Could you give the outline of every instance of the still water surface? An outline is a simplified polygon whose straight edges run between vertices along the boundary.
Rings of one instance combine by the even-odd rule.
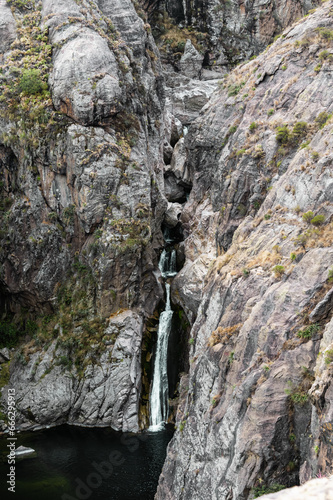
[[[14,499],[19,500],[153,500],[158,480],[166,454],[166,447],[173,434],[172,429],[168,428],[158,432],[135,435],[116,433],[110,429],[86,428],[62,426],[37,432],[17,434],[17,447],[21,445],[35,449],[38,455],[33,458],[26,458],[16,462],[16,494],[8,492],[5,479],[9,467],[4,458],[7,443],[6,438],[0,438],[0,500]]]

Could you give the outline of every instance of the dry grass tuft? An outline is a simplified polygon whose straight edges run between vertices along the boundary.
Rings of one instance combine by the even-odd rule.
[[[208,341],[208,347],[212,347],[218,343],[225,344],[236,332],[237,334],[243,325],[243,323],[238,323],[236,325],[224,328],[220,327],[213,331]]]

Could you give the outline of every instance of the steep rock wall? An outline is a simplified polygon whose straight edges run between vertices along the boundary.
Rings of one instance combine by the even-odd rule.
[[[235,64],[260,52],[285,28],[297,19],[301,18],[308,10],[317,5],[319,1],[303,0],[296,1],[284,0],[271,0],[265,1],[255,0],[153,0],[140,0],[151,17],[158,11],[159,17],[153,17],[155,23],[158,18],[157,26],[161,25],[162,34],[168,26],[168,22],[162,22],[162,13],[167,12],[176,25],[190,27],[195,30],[194,35],[199,43],[204,40],[202,46],[206,49],[204,65],[209,68],[219,70],[223,67]],[[175,35],[174,28],[167,37],[169,41]],[[189,38],[193,37],[193,33],[189,33]]]
[[[167,203],[163,195],[163,114],[164,100],[163,77],[155,44],[130,1],[64,2],[46,1],[18,3],[14,1],[0,3],[2,64],[1,85],[2,95],[0,124],[1,198],[1,308],[10,321],[25,331],[26,340],[11,362],[10,381],[18,390],[18,424],[37,425],[66,422],[94,425],[111,425],[114,429],[139,430],[139,401],[141,389],[141,341],[146,318],[153,313],[163,294],[157,266],[159,249],[162,243],[161,224]]]
[[[171,443],[159,483],[156,499],[246,499],[274,484],[288,487],[305,481],[319,473],[329,475],[331,471],[332,418],[331,414],[332,326],[331,312],[332,264],[332,114],[331,78],[332,2],[325,2],[323,7],[286,30],[280,39],[254,61],[239,67],[227,77],[192,126],[185,140],[187,155],[186,167],[194,184],[181,218],[185,234],[185,266],[173,281],[173,295],[194,322],[191,334],[190,373],[181,382],[182,401],[178,411],[178,429]]]

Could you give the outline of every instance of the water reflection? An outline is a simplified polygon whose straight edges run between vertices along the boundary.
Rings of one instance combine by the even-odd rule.
[[[153,500],[162,466],[165,459],[167,445],[172,436],[173,430],[167,427],[160,432],[135,435],[117,433],[109,429],[91,429],[67,426],[63,426],[38,432],[18,434],[17,447],[21,445],[35,448],[38,457],[24,459],[16,463],[16,494],[9,493],[4,479],[9,470],[5,459],[6,451],[6,438],[0,440],[1,461],[0,465],[1,489],[1,500],[15,497],[16,500],[144,500]]]

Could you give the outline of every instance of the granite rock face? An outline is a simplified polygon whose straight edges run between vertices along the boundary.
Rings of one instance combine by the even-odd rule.
[[[278,40],[254,61],[240,66],[230,74],[204,107],[185,139],[186,164],[193,187],[181,217],[185,238],[185,265],[173,282],[173,296],[193,323],[191,334],[190,371],[186,377],[187,393],[178,409],[178,429],[169,446],[167,457],[160,479],[156,499],[252,499],[256,491],[263,491],[273,484],[289,487],[320,475],[331,475],[332,403],[331,386],[332,342],[331,336],[332,314],[331,304],[332,230],[333,205],[331,168],[333,145],[332,140],[330,66],[326,58],[332,49],[326,35],[333,32],[331,13],[332,2],[327,2],[312,14],[288,28]]]
[[[37,319],[38,329],[33,338],[17,352],[11,362],[10,381],[19,391],[18,416],[21,425],[46,425],[54,422],[72,422],[93,425],[109,425],[119,430],[137,431],[139,427],[139,402],[141,394],[141,344],[147,318],[153,314],[163,295],[157,256],[163,243],[161,228],[167,201],[164,195],[163,159],[164,121],[164,80],[155,43],[130,1],[79,2],[46,0],[34,3],[33,10],[23,6],[10,9],[5,1],[0,3],[1,32],[2,90],[8,97],[1,102],[0,134],[1,192],[1,266],[0,289],[1,312],[6,311],[14,323],[22,320],[27,332],[33,318]],[[27,64],[27,57],[30,65],[40,68],[29,74],[20,64]],[[120,314],[121,322],[114,327],[114,314]],[[30,310],[27,317],[22,318],[22,307]],[[40,324],[45,313],[49,319],[48,323]],[[10,70],[13,64],[18,66],[15,75]],[[20,104],[16,107],[10,106],[14,99]]]
[[[68,423],[87,426],[111,426],[114,430],[139,432],[139,404],[141,385],[141,352],[143,321],[139,315],[131,311],[123,311],[111,319],[105,333],[110,338],[113,334],[117,337],[114,343],[107,344],[106,349],[84,372],[84,377],[80,379],[75,371],[65,370],[62,361],[67,349],[61,348],[61,337],[52,343],[45,353],[36,352],[31,357],[29,363],[25,366],[18,362],[12,366],[13,374],[10,382],[15,388],[21,414],[17,422],[18,428],[31,428],[53,424]],[[46,394],[52,394],[49,399]]]
[[[202,40],[202,33],[205,38],[203,54],[205,55],[204,66],[206,70],[221,72],[224,67],[237,63],[258,53],[266,47],[273,39],[277,35],[293,22],[303,16],[312,8],[318,5],[319,1],[305,0],[296,1],[286,0],[248,0],[242,1],[230,0],[226,1],[214,0],[189,0],[185,1],[179,0],[163,0],[157,1],[141,0],[141,4],[145,7],[150,17],[155,21],[157,14],[161,17],[165,10],[174,21],[174,25],[181,27],[189,27],[199,34],[198,41]],[[169,37],[172,39],[172,32]]]

